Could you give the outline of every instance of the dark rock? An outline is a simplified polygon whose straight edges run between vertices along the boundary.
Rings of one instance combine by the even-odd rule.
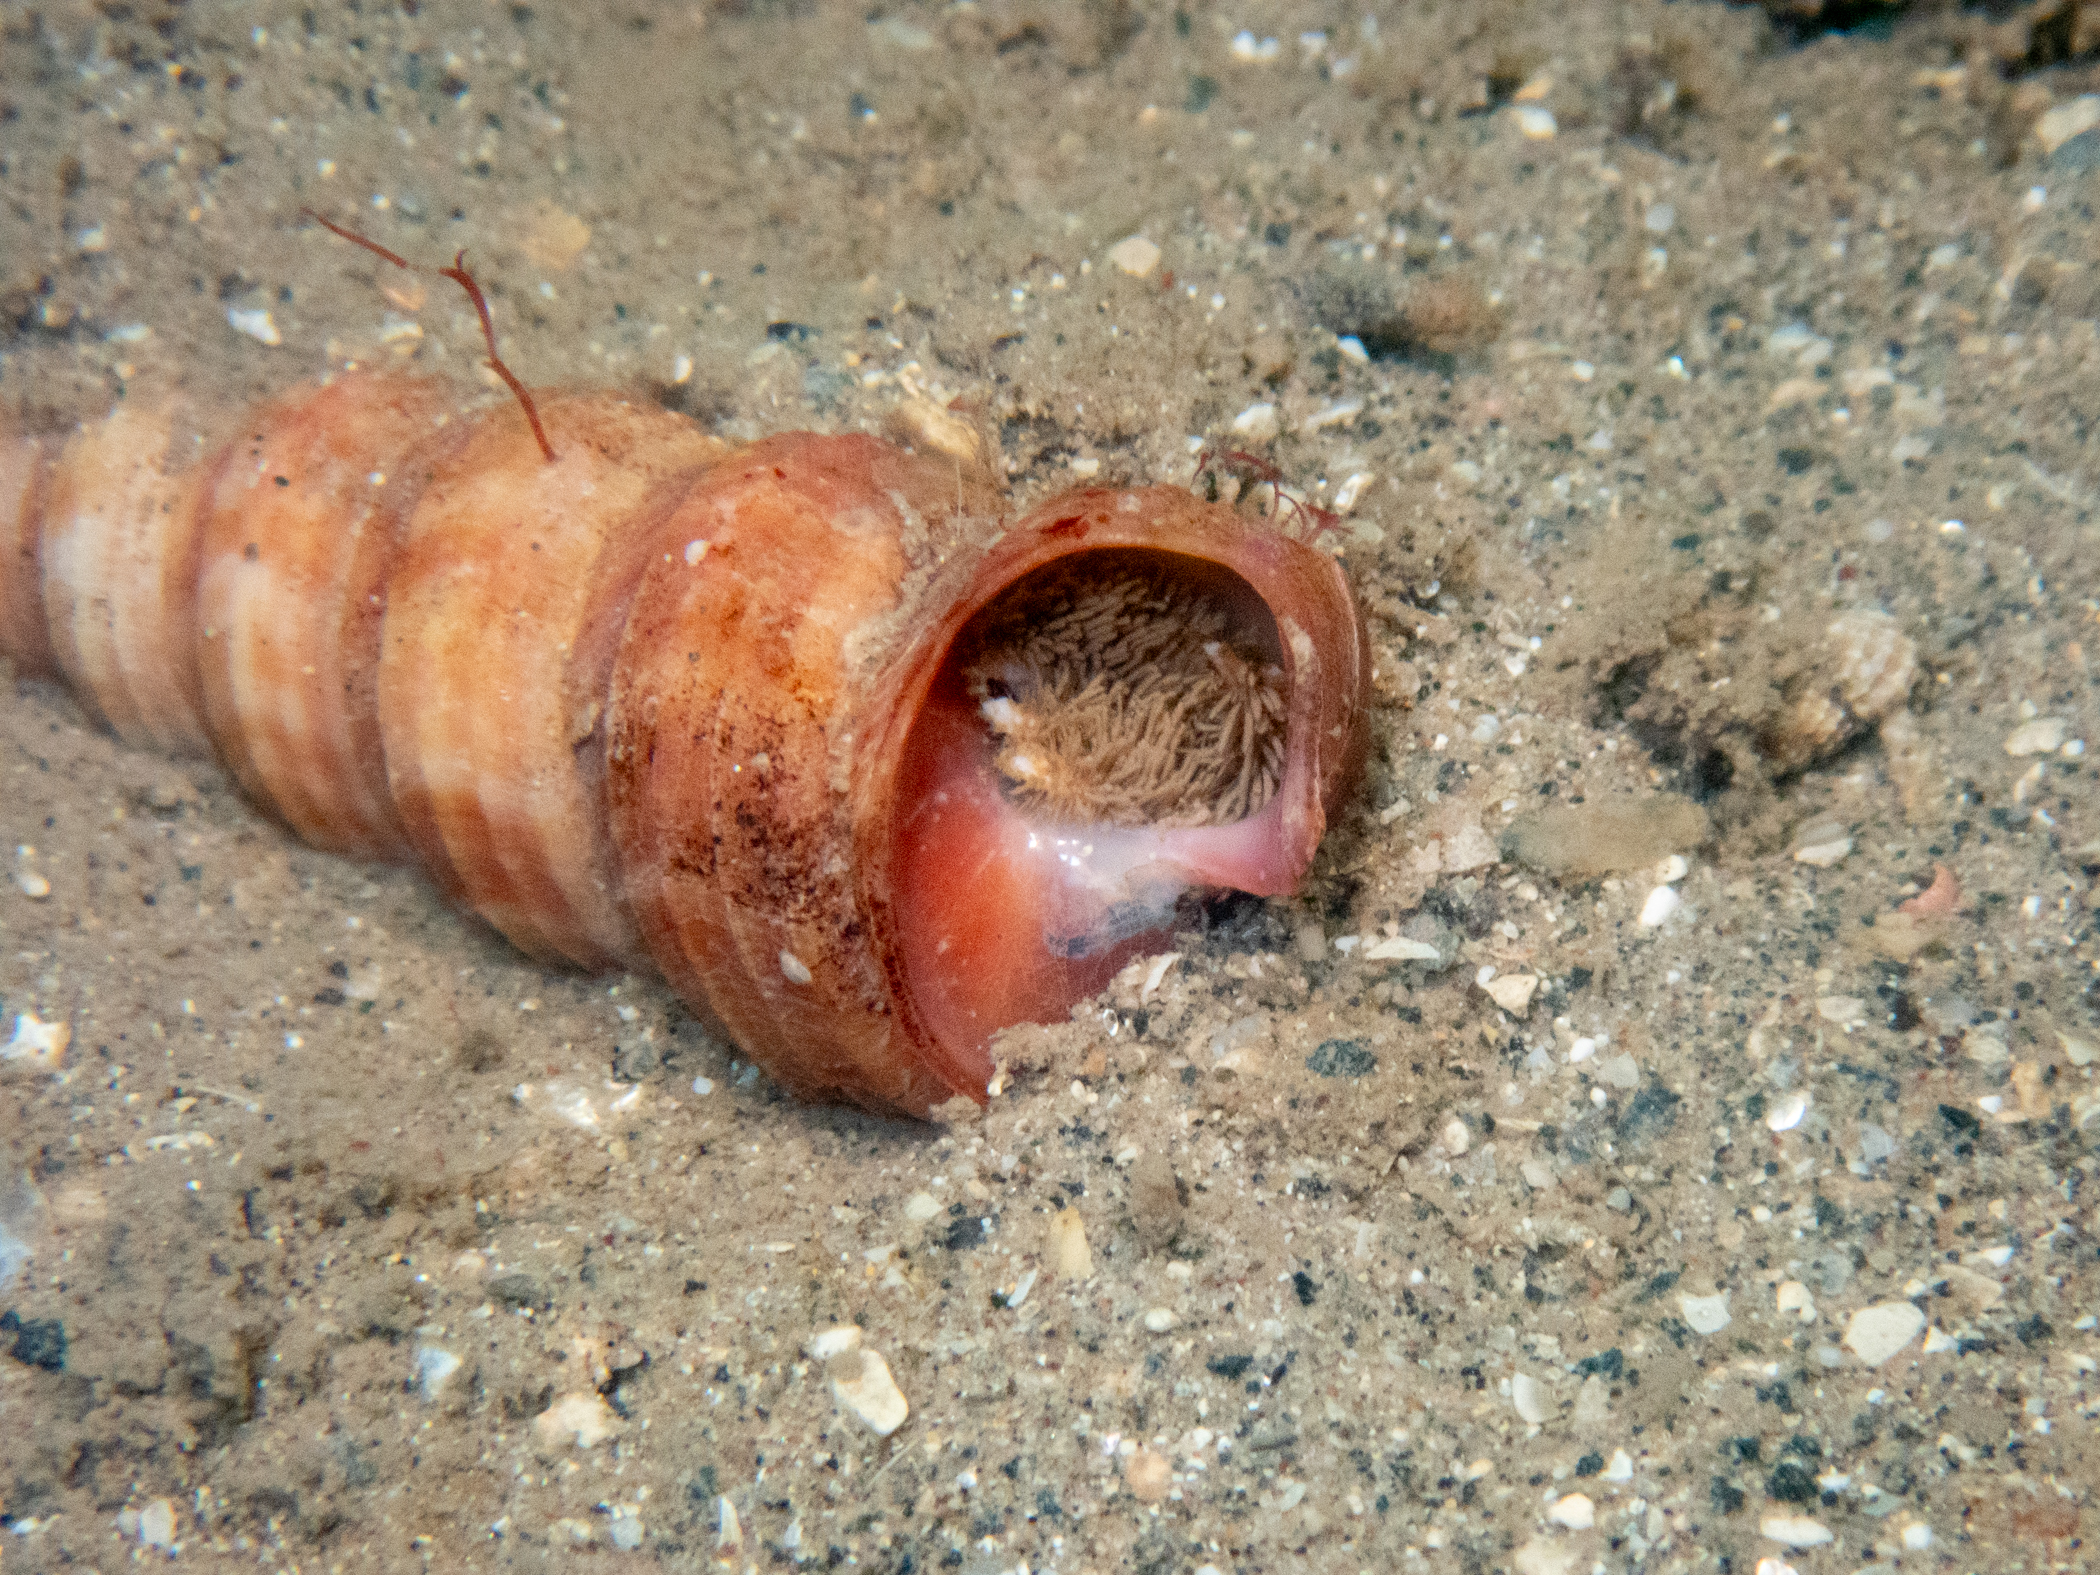
[[[1377,1059],[1359,1039],[1331,1039],[1320,1044],[1306,1062],[1307,1068],[1319,1076],[1359,1078],[1372,1074],[1377,1068]]]
[[[22,1320],[11,1310],[0,1315],[0,1334],[13,1334],[11,1354],[19,1363],[53,1373],[63,1371],[66,1363],[67,1341],[62,1321],[57,1319]]]

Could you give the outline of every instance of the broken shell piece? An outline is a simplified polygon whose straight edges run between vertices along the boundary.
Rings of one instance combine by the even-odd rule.
[[[1919,919],[1937,919],[1951,916],[1960,905],[1961,887],[1958,878],[1942,864],[1935,864],[1933,881],[1927,888],[1898,905],[1897,912]]]
[[[2066,726],[2063,718],[2045,717],[2028,721],[2016,729],[2005,739],[2003,747],[2006,754],[2015,758],[2056,752],[2064,741]]]
[[[1878,611],[1858,610],[1842,615],[1828,626],[1819,648],[1805,669],[1789,685],[1790,701],[1762,732],[1760,745],[1780,775],[1798,771],[1835,752],[1860,731],[1875,724],[1906,700],[1917,675],[1916,647],[1891,617]]]
[[[1926,1315],[1910,1301],[1895,1301],[1872,1305],[1856,1311],[1849,1321],[1843,1343],[1868,1367],[1879,1366],[1905,1348],[1927,1325]]]
[[[1498,1007],[1516,1017],[1525,1016],[1540,981],[1538,976],[1529,974],[1497,975],[1482,987]]]
[[[854,1324],[829,1327],[814,1335],[805,1345],[805,1352],[812,1360],[828,1361],[846,1352],[859,1349],[864,1333]]]
[[[1766,1538],[1792,1548],[1809,1548],[1832,1542],[1833,1534],[1819,1522],[1803,1516],[1776,1515],[1764,1517],[1760,1522],[1760,1534]]]
[[[1807,1092],[1797,1090],[1783,1096],[1770,1107],[1766,1117],[1766,1124],[1773,1133],[1786,1132],[1799,1126],[1807,1113],[1812,1101]]]
[[[1813,1323],[1817,1317],[1817,1310],[1811,1294],[1804,1283],[1789,1279],[1778,1286],[1776,1298],[1776,1312],[1783,1317],[1791,1313],[1804,1323]]]
[[[1840,862],[1854,850],[1854,842],[1844,824],[1830,820],[1819,820],[1801,828],[1795,835],[1792,856],[1795,861],[1819,868],[1829,868]]]
[[[1562,1497],[1547,1511],[1547,1519],[1573,1530],[1588,1530],[1595,1522],[1595,1502],[1585,1494],[1575,1493]]]
[[[1727,1327],[1731,1320],[1728,1307],[1728,1293],[1724,1291],[1711,1296],[1679,1295],[1679,1306],[1685,1322],[1694,1332],[1704,1335],[1714,1334]]]
[[[1154,1503],[1165,1497],[1171,1484],[1171,1463],[1168,1457],[1150,1449],[1140,1449],[1124,1466],[1125,1481],[1135,1498],[1145,1503]]]
[[[1389,937],[1377,941],[1364,949],[1362,955],[1366,961],[1423,961],[1431,963],[1441,963],[1441,955],[1437,947],[1429,943],[1405,937]]]
[[[1066,1208],[1051,1217],[1048,1233],[1052,1259],[1057,1275],[1063,1279],[1079,1281],[1090,1277],[1093,1271],[1091,1252],[1081,1217],[1077,1209]]]
[[[533,1419],[532,1427],[535,1438],[542,1448],[550,1450],[571,1445],[587,1449],[608,1437],[618,1428],[617,1418],[603,1399],[595,1393],[578,1392],[564,1396]]]
[[[71,1036],[71,1026],[63,1021],[46,1023],[31,1013],[18,1014],[12,1037],[4,1044],[0,1044],[0,1062],[26,1062],[31,1069],[55,1071],[60,1067]]]
[[[1511,1397],[1514,1408],[1523,1421],[1532,1425],[1542,1424],[1549,1415],[1547,1398],[1537,1380],[1528,1375],[1519,1373],[1511,1379]]]
[[[909,1416],[909,1404],[895,1382],[883,1356],[870,1348],[844,1350],[827,1361],[826,1370],[835,1400],[882,1438],[896,1431]]]

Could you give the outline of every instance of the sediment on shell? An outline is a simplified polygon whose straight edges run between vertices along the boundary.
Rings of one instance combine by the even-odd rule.
[[[181,753],[212,749],[249,795],[313,844],[363,857],[416,857],[447,896],[540,959],[591,968],[655,964],[687,1001],[797,1095],[915,1114],[987,1090],[990,1034],[1016,1021],[1058,1018],[1162,932],[1182,889],[1221,884],[1272,895],[1293,889],[1363,758],[1368,646],[1340,569],[1322,554],[1173,488],[1098,489],[1061,496],[1000,534],[998,497],[947,454],[911,454],[864,436],[782,435],[730,453],[684,418],[607,395],[539,395],[551,461],[514,405],[459,412],[443,386],[389,374],[354,374],[271,401],[208,443],[177,407],[132,406],[58,444],[0,429],[0,648],[26,670],[56,669],[124,739]],[[1153,749],[1138,795],[1028,806],[964,669],[970,623],[1005,594],[1025,626],[1029,597],[1059,584],[1067,562],[1120,586],[1117,638],[1150,652],[1154,619],[1182,620],[1176,663],[1108,662],[1106,688],[1062,697],[1136,719],[1134,734],[1083,716],[1057,747],[1121,790],[1117,753]],[[1076,849],[1059,867],[1015,854],[1016,839]]]

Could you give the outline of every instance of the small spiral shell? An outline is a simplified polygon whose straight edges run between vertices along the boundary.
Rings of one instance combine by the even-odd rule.
[[[1864,609],[1847,612],[1831,622],[1803,670],[1788,686],[1789,700],[1761,736],[1760,745],[1778,773],[1796,772],[1833,753],[1906,701],[1917,677],[1916,645],[1886,613]]]

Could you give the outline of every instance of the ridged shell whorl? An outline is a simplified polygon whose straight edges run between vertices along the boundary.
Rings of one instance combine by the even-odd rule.
[[[513,405],[461,412],[444,384],[359,372],[292,392],[209,434],[178,404],[130,406],[59,441],[0,428],[0,647],[24,672],[56,671],[123,740],[177,753],[214,752],[247,794],[314,845],[357,857],[416,859],[447,896],[539,959],[591,969],[655,965],[697,1010],[798,1095],[920,1115],[956,1094],[985,1097],[991,1034],[1014,1021],[1055,1019],[1171,932],[1180,893],[1213,885],[1284,894],[1298,882],[1363,757],[1369,648],[1340,569],[1324,553],[1175,489],[1095,489],[1058,498],[999,532],[1000,498],[945,456],[911,454],[864,436],[780,435],[733,451],[683,417],[602,394],[540,394],[551,461]],[[960,511],[989,546],[960,552],[927,582],[907,572],[934,522]]]

